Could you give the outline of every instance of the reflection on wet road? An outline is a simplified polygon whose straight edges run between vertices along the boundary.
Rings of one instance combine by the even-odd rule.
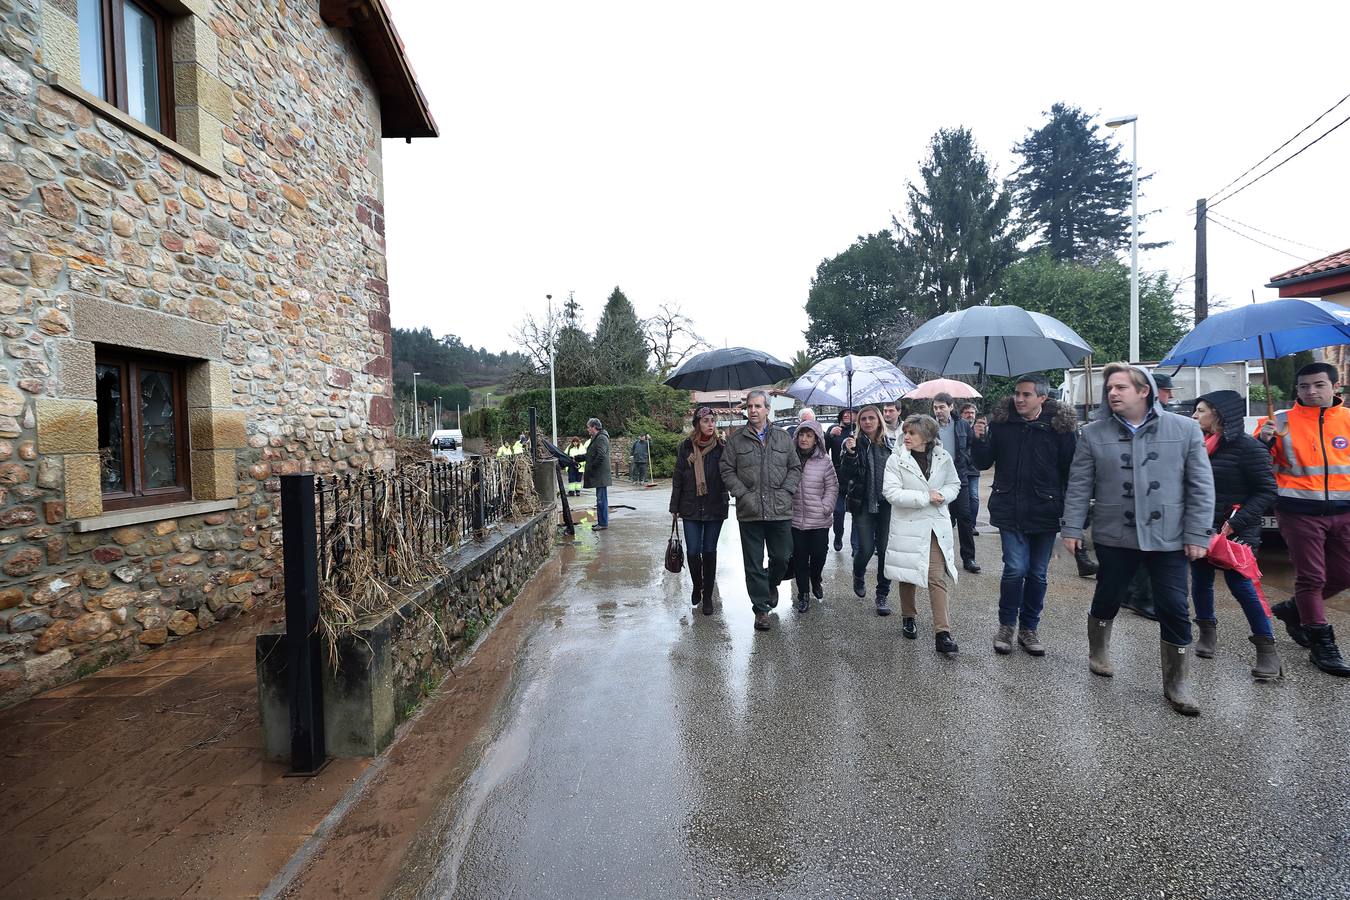
[[[614,512],[609,532],[580,528],[556,596],[542,606],[493,736],[473,775],[452,798],[422,897],[886,896],[913,897],[1347,897],[1350,872],[1346,747],[1350,746],[1350,686],[1311,670],[1304,653],[1280,634],[1287,675],[1280,683],[1253,684],[1243,616],[1226,593],[1220,603],[1220,651],[1213,661],[1196,660],[1196,692],[1205,712],[1197,721],[1175,716],[1161,698],[1156,624],[1124,614],[1117,623],[1117,676],[1107,681],[1087,674],[1084,622],[1092,582],[1075,577],[1070,559],[1056,557],[1042,632],[1049,655],[996,657],[990,645],[997,604],[999,542],[989,529],[978,539],[982,576],[963,576],[952,605],[959,657],[937,657],[923,619],[919,641],[902,641],[897,616],[882,620],[848,591],[848,551],[826,564],[826,600],[801,617],[792,612],[786,589],[771,633],[755,634],[741,576],[735,522],[723,530],[719,582],[723,603],[713,618],[690,612],[687,575],[669,575],[661,566],[669,522],[664,491],[617,487],[611,502],[638,507]],[[1350,618],[1337,612],[1333,620],[1350,634]]]

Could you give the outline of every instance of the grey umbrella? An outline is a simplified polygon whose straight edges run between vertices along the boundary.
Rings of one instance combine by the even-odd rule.
[[[923,324],[901,344],[898,362],[902,365],[925,369],[943,374],[1015,375],[1074,366],[1093,350],[1073,329],[1053,317],[1009,305],[999,306],[979,306],[941,315]]]
[[[773,384],[790,377],[791,370],[788,364],[764,352],[741,347],[710,350],[698,354],[685,362],[663,383],[673,388],[698,391],[713,391],[749,388]]]

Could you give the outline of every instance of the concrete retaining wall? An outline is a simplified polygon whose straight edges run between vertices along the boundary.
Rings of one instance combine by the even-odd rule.
[[[502,525],[483,542],[468,544],[445,559],[451,573],[417,590],[399,611],[371,621],[342,643],[338,671],[324,667],[325,746],[330,757],[375,756],[389,744],[396,728],[445,675],[452,661],[472,644],[485,624],[516,597],[552,552],[556,509],[551,505],[527,521]],[[275,759],[289,759],[290,751],[286,634],[273,631],[257,636],[256,653],[260,711],[268,754]]]

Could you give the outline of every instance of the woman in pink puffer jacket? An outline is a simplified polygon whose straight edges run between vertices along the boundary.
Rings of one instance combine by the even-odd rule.
[[[815,420],[808,420],[799,426],[795,435],[795,448],[803,463],[801,482],[793,497],[792,516],[793,557],[792,564],[798,587],[796,609],[800,614],[808,611],[812,593],[816,599],[824,598],[821,579],[828,546],[828,538],[839,488],[837,475],[825,444],[822,428]]]

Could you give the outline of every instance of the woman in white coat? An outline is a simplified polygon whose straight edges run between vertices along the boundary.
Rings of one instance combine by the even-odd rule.
[[[902,634],[911,640],[917,637],[915,597],[917,586],[926,586],[931,600],[936,651],[948,655],[957,653],[959,647],[952,638],[948,610],[948,584],[956,584],[957,570],[954,561],[953,535],[949,507],[961,492],[961,483],[951,454],[940,445],[938,423],[929,415],[912,415],[902,423],[903,445],[895,448],[886,466],[882,493],[892,508],[885,561],[885,575],[900,582]]]

